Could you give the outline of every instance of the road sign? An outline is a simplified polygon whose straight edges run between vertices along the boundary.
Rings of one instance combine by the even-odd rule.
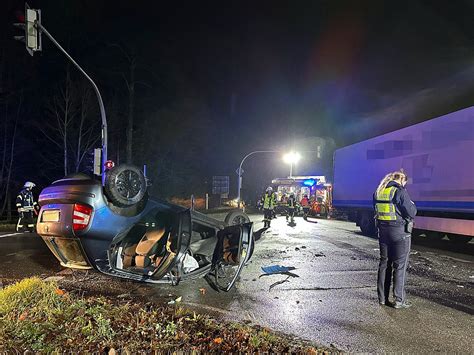
[[[229,192],[229,176],[213,176],[212,179],[212,194],[228,194]]]

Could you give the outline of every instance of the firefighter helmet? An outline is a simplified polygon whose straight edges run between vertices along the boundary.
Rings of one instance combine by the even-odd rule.
[[[273,190],[271,186],[269,186],[266,190],[266,192],[272,192]]]
[[[28,181],[26,182],[25,182],[24,186],[25,188],[29,188],[31,189],[36,186],[33,182]]]

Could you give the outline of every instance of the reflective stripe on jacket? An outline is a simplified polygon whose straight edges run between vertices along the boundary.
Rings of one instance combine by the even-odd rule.
[[[265,193],[263,200],[263,208],[266,209],[273,209],[275,205],[276,199],[275,195],[273,193],[269,195],[270,194]]]
[[[22,189],[18,195],[17,194],[16,203],[16,207],[18,208],[22,208],[20,207],[26,208],[31,207],[31,211],[37,204],[34,200],[33,195],[31,191],[27,189]]]
[[[384,189],[380,192],[376,194],[376,204],[375,202],[376,219],[382,221],[396,221],[397,217],[395,205],[393,201],[394,196],[397,189],[395,186],[391,186]]]

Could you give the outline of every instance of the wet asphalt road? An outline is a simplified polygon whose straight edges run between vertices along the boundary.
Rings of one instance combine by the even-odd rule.
[[[294,227],[288,226],[282,216],[272,222],[272,227],[261,235],[250,263],[244,270],[236,287],[230,293],[215,293],[204,280],[191,281],[174,287],[166,285],[143,285],[118,282],[119,291],[157,301],[169,300],[182,295],[183,305],[210,313],[223,319],[248,321],[328,346],[332,345],[342,350],[354,352],[457,353],[473,353],[474,267],[473,242],[461,248],[462,253],[448,241],[438,242],[436,249],[429,247],[428,241],[421,239],[412,248],[407,288],[409,299],[414,306],[404,311],[378,305],[375,286],[378,257],[378,241],[361,235],[352,223],[328,220],[318,220],[311,223],[298,218]],[[35,275],[47,276],[56,274],[61,268],[38,236],[25,234],[8,236],[0,233],[0,277],[9,279]],[[275,264],[297,267],[293,272],[299,277],[280,275],[262,276],[261,267]],[[111,288],[110,279],[89,275],[105,286]],[[261,216],[254,216],[256,230],[262,227]],[[204,295],[200,288],[206,289]]]

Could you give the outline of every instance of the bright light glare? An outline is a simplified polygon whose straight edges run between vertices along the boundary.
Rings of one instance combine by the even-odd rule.
[[[292,152],[285,154],[283,157],[284,162],[289,163],[287,164],[293,163],[297,163],[301,158],[300,154],[296,152]]]

